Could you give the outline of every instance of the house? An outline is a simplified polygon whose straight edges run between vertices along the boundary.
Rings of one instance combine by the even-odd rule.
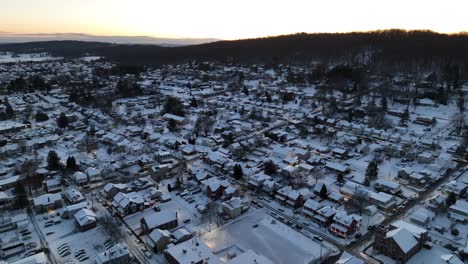
[[[468,189],[468,185],[460,181],[455,181],[455,180],[445,184],[445,185],[442,190],[442,193],[446,195],[449,195],[449,193],[453,193],[459,197],[465,197]]]
[[[86,169],[85,173],[86,173],[89,182],[97,182],[102,180],[102,171],[103,170],[91,167],[87,169]]]
[[[63,204],[62,196],[58,193],[53,193],[51,194],[44,194],[40,196],[33,198],[34,211],[35,209],[36,213],[42,213],[48,210],[54,210],[58,208],[61,208]]]
[[[182,243],[172,246],[165,250],[164,254],[167,261],[171,264],[200,264],[205,263],[209,260],[210,264],[224,264],[214,253],[203,241],[198,238],[193,238]]]
[[[128,188],[128,185],[119,183],[117,184],[111,183],[107,183],[103,188],[103,190],[107,199],[113,199],[117,193],[122,192],[122,193],[126,193]]]
[[[365,261],[362,260],[352,255],[346,251],[344,251],[340,258],[334,263],[337,264],[365,264]]]
[[[66,206],[65,205],[63,215],[65,218],[69,218],[71,217],[80,210],[84,208],[88,208],[88,203],[86,202],[82,202],[80,203],[74,204]]]
[[[387,192],[388,193],[395,194],[401,191],[401,188],[399,184],[385,179],[379,179],[375,182],[374,187],[375,189],[379,191]]]
[[[420,226],[426,227],[429,223],[430,222],[432,217],[433,217],[433,213],[424,208],[419,208],[417,211],[413,212],[410,216],[410,220],[411,222]]]
[[[344,160],[348,159],[348,151],[344,149],[340,148],[335,148],[333,149],[332,150],[332,155],[337,158]]]
[[[323,205],[319,202],[311,198],[310,198],[308,199],[307,199],[303,206],[303,207],[302,211],[305,216],[311,219],[312,219],[319,209],[323,207]]]
[[[74,182],[78,185],[85,185],[88,181],[88,177],[85,173],[78,171],[73,174],[73,178]]]
[[[141,228],[143,234],[147,234],[151,232],[156,229],[168,230],[174,228],[178,226],[178,216],[176,211],[166,210],[167,211],[155,212],[144,217],[140,220],[140,224]]]
[[[59,180],[55,179],[47,179],[49,180],[45,180],[45,187],[47,191],[47,192],[52,193],[61,192],[62,188],[62,186]]]
[[[292,191],[292,187],[290,186],[284,186],[284,187],[276,191],[275,199],[282,203],[284,203],[286,202],[288,198],[288,194]]]
[[[97,221],[97,217],[95,213],[89,209],[83,208],[76,213],[74,214],[75,222],[76,225],[81,232],[83,232],[91,229],[95,227],[96,227]]]
[[[192,233],[188,230],[185,228],[180,228],[176,230],[172,233],[172,234],[175,239],[177,243],[181,243],[190,239],[191,237],[192,239]]]
[[[243,198],[235,197],[231,199],[222,203],[222,210],[230,219],[235,218],[239,216],[250,208],[250,200],[247,198]]]
[[[339,211],[341,212],[336,213],[334,217],[333,218],[333,223],[329,226],[329,231],[337,236],[344,238],[346,238],[350,236],[355,233],[355,232],[358,228],[358,222],[354,218],[343,211]]]
[[[457,221],[461,222],[465,224],[468,223],[468,202],[461,200],[457,200],[455,204],[451,205],[449,208],[449,218],[453,221]]]
[[[395,197],[386,193],[380,192],[377,193],[369,191],[369,199],[371,203],[376,205],[379,209],[386,211],[391,211],[396,205],[396,201]]]
[[[216,177],[213,177],[202,181],[201,184],[205,187],[207,195],[209,198],[216,199],[220,198],[223,194],[224,187],[223,186],[222,182],[217,179]]]
[[[120,243],[113,246],[107,250],[103,252],[98,254],[95,258],[95,263],[98,264],[113,264],[130,263],[130,254],[126,244],[124,243]]]
[[[429,199],[426,203],[426,208],[435,211],[439,209],[444,205],[446,197],[440,194],[437,194]]]
[[[338,163],[332,162],[326,162],[325,167],[326,168],[331,171],[336,173],[347,174],[349,172],[349,168],[346,166],[342,165]]]
[[[86,201],[85,197],[83,196],[81,192],[75,189],[69,189],[65,191],[65,197],[68,201],[71,204],[75,204],[80,203]]]
[[[112,205],[117,211],[120,215],[124,216],[130,214],[132,214],[143,209],[144,207],[144,201],[142,197],[137,193],[136,192],[126,193],[118,192],[113,199]]]
[[[317,214],[315,215],[313,220],[317,223],[323,226],[327,226],[331,224],[333,219],[333,218],[337,212],[338,211],[330,206],[325,206],[317,210]]]
[[[176,124],[181,125],[185,124],[187,122],[186,118],[185,118],[181,116],[175,115],[168,113],[167,113],[163,115],[163,119],[165,119],[167,121],[171,121],[171,120],[175,122]]]
[[[161,252],[171,243],[172,243],[171,233],[167,230],[155,229],[148,235],[146,239],[145,239],[148,245],[157,253]]]
[[[388,226],[378,226],[375,235],[373,248],[382,254],[400,262],[404,263],[417,253],[428,240],[428,231],[406,222],[400,220]]]

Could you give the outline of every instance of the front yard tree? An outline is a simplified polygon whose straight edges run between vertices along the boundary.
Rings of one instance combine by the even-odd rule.
[[[67,159],[66,168],[73,171],[77,169],[77,166],[75,158],[73,156],[69,156]]]
[[[13,118],[15,114],[15,113],[7,97],[4,97],[5,113],[6,118],[9,119]]]
[[[455,204],[456,200],[456,195],[454,193],[450,192],[445,201],[446,206],[449,207],[454,204]]]
[[[271,175],[275,174],[277,170],[276,167],[276,166],[272,160],[268,160],[270,161],[266,161],[264,165],[264,173],[267,175]]]
[[[239,164],[237,164],[234,166],[233,177],[238,180],[242,178],[243,177],[243,173],[242,168]]]
[[[344,183],[344,178],[343,173],[342,175],[341,173],[337,175],[337,182],[342,183]]]
[[[49,151],[47,159],[48,169],[51,170],[55,170],[60,169],[60,159],[55,151],[51,150],[52,151]]]
[[[163,106],[163,112],[179,116],[185,116],[185,113],[184,108],[182,103],[178,98],[170,96],[167,96]]]
[[[62,112],[59,116],[57,120],[57,124],[59,128],[63,129],[67,127],[68,125],[68,121],[69,123],[67,116]]]
[[[328,196],[328,192],[327,188],[325,184],[323,184],[321,189],[319,195],[322,199],[326,199]]]
[[[377,161],[373,160],[371,162],[370,161],[366,170],[366,178],[368,178],[368,180],[372,180],[377,179],[378,173],[378,168]]]
[[[14,203],[15,208],[20,209],[26,208],[28,204],[28,200],[26,191],[24,185],[21,181],[17,181],[15,186],[16,196]]]

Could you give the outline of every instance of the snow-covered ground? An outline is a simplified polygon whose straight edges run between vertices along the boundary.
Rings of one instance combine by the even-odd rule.
[[[15,54],[7,52],[6,54],[0,54],[0,63],[24,62],[36,62],[54,60],[59,60],[63,58],[58,57],[54,57],[49,55],[46,53],[41,53],[21,54]]]
[[[309,263],[323,256],[327,255],[332,252],[328,247],[322,246],[320,242],[312,240],[284,224],[259,211],[246,215],[235,221],[218,229],[212,230],[201,237],[213,251],[221,254],[225,253],[225,249],[234,247],[243,251],[250,249],[256,251],[279,264],[302,263]]]

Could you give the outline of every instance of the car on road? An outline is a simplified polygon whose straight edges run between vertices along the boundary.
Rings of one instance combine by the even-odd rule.
[[[255,224],[251,227],[254,228],[256,228],[260,225],[256,224]]]
[[[314,234],[313,238],[319,241],[323,241],[323,238],[321,236],[315,235]]]

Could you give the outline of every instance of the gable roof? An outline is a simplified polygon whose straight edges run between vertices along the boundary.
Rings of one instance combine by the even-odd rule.
[[[388,232],[387,235],[388,238],[392,238],[398,246],[402,251],[405,254],[409,252],[412,248],[416,246],[418,242],[415,238],[411,232],[404,228],[398,228]]]

